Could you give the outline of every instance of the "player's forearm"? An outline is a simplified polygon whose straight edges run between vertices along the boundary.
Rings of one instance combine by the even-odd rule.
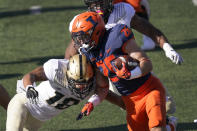
[[[23,78],[23,84],[25,88],[29,85],[33,85],[33,84],[35,81],[34,75],[33,77],[29,72],[28,74],[26,74]]]
[[[96,89],[96,93],[90,97],[91,98],[87,101],[93,103],[94,106],[96,106],[102,102],[106,97],[108,93],[108,89],[109,91],[108,87],[106,88],[100,88]]]
[[[144,75],[145,75],[152,71],[153,68],[152,63],[148,58],[143,58],[145,59],[141,59],[140,64],[140,68],[143,76]]]
[[[33,85],[34,82],[47,80],[46,76],[45,75],[44,70],[42,66],[39,67],[30,72],[25,75],[24,74],[23,80],[23,84],[25,88],[27,85]]]
[[[163,44],[166,43],[168,43],[168,40],[166,36],[158,29],[151,24],[151,23],[146,20],[135,15],[132,20],[131,23],[131,27],[139,32],[148,36],[149,37],[157,44],[162,48],[163,48]]]

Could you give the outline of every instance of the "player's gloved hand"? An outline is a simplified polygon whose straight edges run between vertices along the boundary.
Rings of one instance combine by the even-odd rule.
[[[172,48],[170,44],[166,43],[164,43],[163,48],[163,49],[165,52],[166,57],[170,59],[173,63],[177,64],[181,64],[183,62],[183,58],[180,56],[182,55],[180,55]]]
[[[115,67],[115,72],[116,74],[119,78],[128,79],[131,77],[131,73],[126,67],[126,65],[123,61],[122,63],[122,67],[123,68],[119,69]]]
[[[89,102],[87,103],[86,103],[81,111],[77,117],[76,120],[78,120],[82,119],[83,116],[87,116],[92,112],[94,108],[93,103]]]
[[[170,50],[165,52],[166,57],[170,59],[173,63],[177,64],[181,64],[183,62],[183,58],[180,56],[182,55],[180,55],[174,50]]]
[[[37,104],[38,98],[38,91],[36,91],[34,87],[32,85],[28,85],[26,88],[26,97],[29,99],[30,103],[35,104]]]

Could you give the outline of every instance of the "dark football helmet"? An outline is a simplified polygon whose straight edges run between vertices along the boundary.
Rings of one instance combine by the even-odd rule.
[[[84,48],[88,51],[94,48],[98,45],[99,41],[102,37],[105,31],[105,25],[103,20],[101,16],[95,12],[91,12],[89,11],[80,14],[74,18],[72,25],[71,34],[73,40],[76,45],[75,47]]]
[[[70,58],[69,61],[68,68],[66,74],[68,82],[68,86],[72,93],[77,97],[81,99],[83,99],[88,96],[93,89],[94,89],[94,85],[93,84],[95,80],[94,73],[94,71],[91,64],[87,59],[85,55],[83,55],[77,54]]]
[[[92,11],[96,12],[101,15],[103,16],[105,22],[107,22],[109,16],[113,9],[113,5],[112,1],[114,0],[84,0],[84,2],[88,7],[89,10]]]

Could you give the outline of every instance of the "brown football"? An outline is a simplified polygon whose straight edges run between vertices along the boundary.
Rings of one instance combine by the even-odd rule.
[[[123,55],[117,58],[113,61],[115,66],[119,69],[123,68],[122,67],[122,62],[125,62],[126,63],[126,67],[129,71],[134,69],[135,67],[139,65],[139,61],[127,55]]]

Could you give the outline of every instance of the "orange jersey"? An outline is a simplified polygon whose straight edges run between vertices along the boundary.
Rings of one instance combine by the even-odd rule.
[[[130,4],[135,10],[137,12],[144,12],[144,10],[142,8],[140,2],[141,4],[141,0],[114,0],[114,4],[121,2],[125,2]]]
[[[128,130],[131,131],[149,131],[151,128],[159,126],[163,127],[166,126],[166,119],[165,96],[165,90],[160,81],[156,77],[152,76],[139,88],[133,93],[127,96],[122,96],[124,102],[126,107],[127,113],[127,122]]]

